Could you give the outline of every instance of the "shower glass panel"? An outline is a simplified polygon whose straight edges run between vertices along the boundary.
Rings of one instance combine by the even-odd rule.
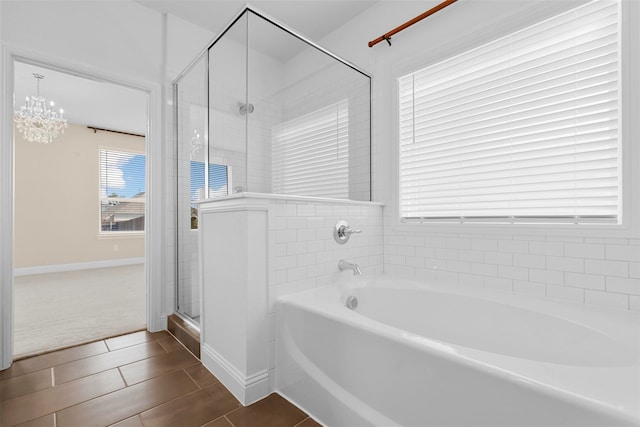
[[[371,200],[370,181],[370,77],[270,19],[247,8],[209,48],[209,128],[210,198],[241,192],[266,193],[359,200]]]
[[[177,176],[177,212],[176,299],[178,312],[198,323],[200,315],[199,262],[198,245],[198,218],[196,201],[206,198],[207,184],[206,175],[210,168],[206,162],[208,157],[207,130],[207,59],[205,55],[196,61],[174,86],[176,104]]]
[[[244,192],[265,193],[347,199],[367,201],[371,199],[370,166],[370,105],[371,81],[368,75],[269,18],[246,7],[208,48],[173,84],[176,109],[177,172],[177,243],[176,296],[178,313],[198,321],[200,307],[197,200],[218,198]]]
[[[208,50],[209,65],[209,162],[211,166],[209,173],[209,198],[225,196],[229,194],[247,191],[247,123],[246,118],[251,108],[247,103],[247,57],[246,53],[247,37],[247,15],[243,14]]]

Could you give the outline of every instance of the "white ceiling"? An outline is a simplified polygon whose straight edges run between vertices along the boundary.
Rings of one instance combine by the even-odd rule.
[[[228,25],[233,17],[247,4],[313,41],[317,41],[344,24],[377,2],[377,0],[255,0],[248,3],[242,0],[136,0],[137,2],[155,10],[169,13],[217,34]]]
[[[46,76],[41,82],[41,95],[56,102],[56,109],[63,108],[65,117],[69,122],[140,134],[146,134],[147,118],[147,97],[145,93],[113,84],[84,78],[23,63],[15,62],[15,104],[17,108],[24,103],[25,96],[36,94],[36,80],[31,74],[36,73]],[[357,15],[374,4],[375,0],[256,0],[250,6],[314,41],[319,40]],[[169,13],[216,34],[222,31],[246,4],[244,0],[135,0],[139,3],[156,11]],[[284,53],[272,52],[281,59]]]
[[[168,13],[207,30],[214,36],[220,34],[247,4],[256,12],[282,25],[313,42],[317,42],[377,2],[379,0],[258,0],[248,3],[241,0],[136,0],[134,1],[162,13]],[[274,41],[275,32],[267,29],[259,20],[250,22],[248,43],[252,50],[261,52],[275,59],[285,62],[293,57],[305,48],[305,44],[284,33]]]
[[[146,134],[147,118],[147,96],[144,92],[105,82],[92,80],[20,62],[15,62],[14,77],[15,106],[17,110],[24,103],[25,97],[35,95],[37,82],[32,73],[40,74],[44,76],[40,83],[40,93],[48,102],[55,101],[55,110],[64,109],[63,117],[70,123],[80,124],[138,134]]]

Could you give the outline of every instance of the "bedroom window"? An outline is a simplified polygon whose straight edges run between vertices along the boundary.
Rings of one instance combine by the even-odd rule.
[[[119,232],[142,232],[145,228],[145,177],[146,159],[144,154],[107,149],[99,149],[100,199],[100,229],[102,233]]]

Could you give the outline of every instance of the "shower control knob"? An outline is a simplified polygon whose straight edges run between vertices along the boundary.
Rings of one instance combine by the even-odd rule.
[[[339,220],[334,227],[334,238],[338,244],[345,244],[349,239],[352,234],[356,233],[361,233],[361,230],[355,230],[350,227],[346,222],[347,221]]]

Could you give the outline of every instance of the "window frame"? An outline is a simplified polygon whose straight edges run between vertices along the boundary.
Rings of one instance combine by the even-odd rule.
[[[631,24],[640,20],[640,4],[630,1],[622,0],[620,6],[620,31],[619,38],[620,84],[619,88],[621,109],[619,131],[621,141],[620,152],[621,185],[620,194],[620,212],[621,220],[620,224],[504,223],[410,222],[403,222],[401,216],[399,110],[399,97],[398,78],[484,44],[547,18],[532,19],[516,28],[501,34],[495,34],[495,28],[485,28],[482,34],[475,34],[474,40],[451,42],[447,54],[429,58],[415,56],[392,68],[391,76],[393,108],[392,138],[393,142],[392,154],[391,223],[391,230],[401,232],[427,231],[439,233],[494,234],[529,235],[537,236],[544,235],[575,236],[601,238],[640,238],[640,155],[640,125],[635,117],[640,117],[640,81],[633,76],[640,75],[640,55],[633,55],[634,52],[640,52],[640,29]],[[565,12],[559,11],[547,17]]]
[[[97,196],[98,200],[98,222],[97,220],[98,232],[97,237],[99,240],[112,238],[133,237],[137,237],[144,236],[147,229],[147,217],[149,213],[147,199],[148,180],[147,172],[148,162],[147,153],[134,150],[128,148],[124,148],[108,146],[97,146],[98,176]],[[144,156],[145,160],[145,195],[144,208],[145,230],[125,231],[102,231],[102,210],[101,206],[102,202],[101,191],[101,171],[100,154],[102,150],[106,150]]]

